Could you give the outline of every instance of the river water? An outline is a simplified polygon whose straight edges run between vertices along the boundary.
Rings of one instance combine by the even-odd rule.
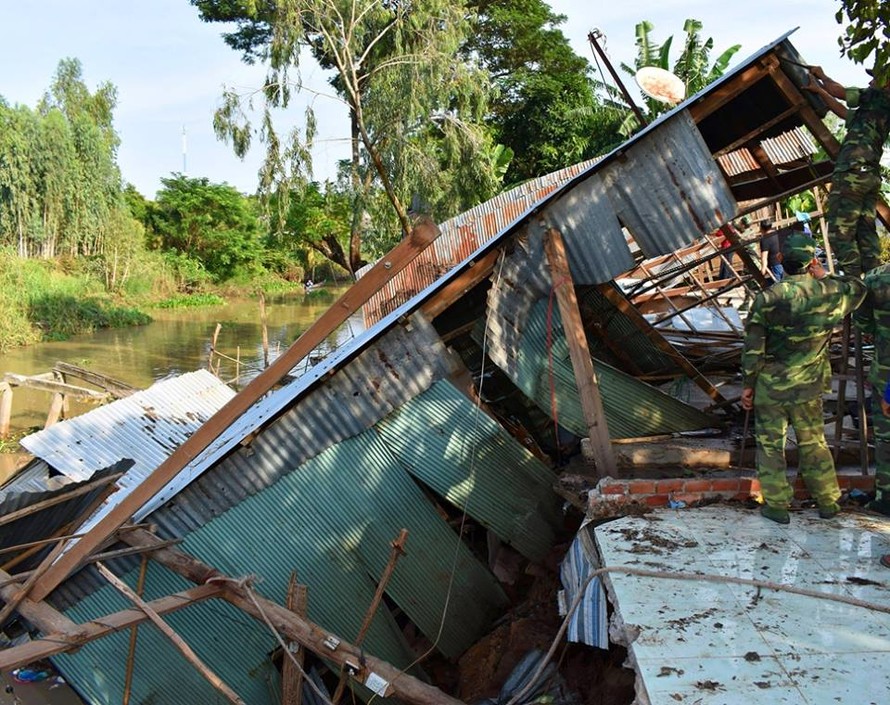
[[[235,362],[217,359],[220,363],[219,376],[237,388],[250,380],[263,366],[262,328],[259,299],[229,300],[225,305],[187,309],[150,309],[154,322],[144,326],[101,330],[91,335],[19,348],[0,354],[0,376],[7,372],[30,375],[49,372],[57,361],[72,363],[118,379],[138,388],[146,388],[156,381],[174,375],[207,367],[212,339],[217,323],[222,324],[215,349],[232,358],[240,358],[242,364],[237,371]],[[266,299],[265,307],[271,361],[299,337],[333,302],[346,288],[326,287],[306,295],[298,294]],[[44,425],[51,394],[14,387],[11,427],[13,431]],[[326,341],[323,347],[331,350],[362,331],[361,314],[357,314]],[[83,403],[71,402],[71,416],[92,408]],[[91,386],[71,377],[67,382],[80,386]]]

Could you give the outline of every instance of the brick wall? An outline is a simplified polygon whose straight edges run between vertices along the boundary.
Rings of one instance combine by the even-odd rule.
[[[596,516],[619,509],[625,505],[639,505],[649,507],[667,506],[672,502],[682,502],[688,506],[699,502],[717,499],[742,501],[760,497],[760,484],[756,477],[705,477],[662,479],[639,479],[617,480],[609,478],[602,479],[588,495],[590,506]],[[838,475],[839,486],[844,493],[856,489],[867,493],[874,492],[874,476]],[[801,477],[792,480],[797,500],[809,499],[809,495]]]

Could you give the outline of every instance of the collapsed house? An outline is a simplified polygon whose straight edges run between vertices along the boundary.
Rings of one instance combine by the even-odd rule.
[[[433,651],[453,660],[483,635],[507,605],[508,563],[543,561],[563,523],[556,468],[585,439],[590,476],[621,476],[610,442],[622,439],[680,434],[720,426],[731,401],[634,303],[652,290],[627,291],[615,280],[649,262],[652,283],[688,275],[722,255],[708,238],[744,210],[752,211],[831,178],[831,159],[815,161],[814,151],[772,149],[768,140],[805,145],[806,139],[786,137],[804,128],[830,156],[839,146],[820,120],[825,107],[804,90],[806,69],[785,35],[602,158],[528,183],[444,224],[437,239],[422,227],[364,275],[316,324],[325,331],[363,304],[368,330],[294,380],[284,377],[311,349],[311,331],[235,397],[217,396],[203,414],[170,407],[195,401],[200,394],[162,391],[157,403],[131,397],[23,441],[41,460],[24,475],[32,482],[64,474],[82,491],[75,502],[51,503],[10,523],[2,545],[13,549],[28,540],[82,533],[47,554],[11,552],[28,573],[0,574],[4,622],[16,611],[36,635],[33,641],[0,651],[0,669],[48,656],[90,703],[145,702],[215,702],[222,697],[212,678],[174,651],[160,632],[141,630],[135,651],[126,630],[147,618],[105,573],[87,564],[106,547],[103,561],[166,621],[244,703],[270,702],[287,684],[288,653],[313,654],[316,666],[351,676],[357,697],[390,696],[413,702],[457,702],[425,683],[423,656]],[[744,272],[709,288],[714,298],[733,288],[762,286],[761,272],[736,241]],[[708,398],[710,408],[696,408],[650,383],[677,380]],[[295,582],[306,586],[305,606],[288,599]]]

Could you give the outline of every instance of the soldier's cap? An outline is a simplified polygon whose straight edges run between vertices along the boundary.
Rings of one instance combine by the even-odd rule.
[[[782,244],[781,250],[784,260],[803,264],[811,261],[815,254],[815,242],[812,238],[802,233],[795,232],[787,236]]]

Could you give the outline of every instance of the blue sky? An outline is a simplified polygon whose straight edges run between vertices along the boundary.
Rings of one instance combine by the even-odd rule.
[[[230,147],[215,140],[211,121],[225,85],[246,94],[263,85],[263,68],[247,66],[222,42],[220,26],[202,23],[187,0],[0,0],[0,93],[7,101],[34,107],[49,84],[61,58],[78,58],[83,66],[85,81],[92,91],[105,80],[119,88],[115,124],[121,138],[119,162],[124,178],[152,199],[163,177],[183,170],[183,126],[186,132],[186,173],[233,185],[244,192],[254,192],[262,153],[257,146],[243,163],[232,154]],[[801,27],[790,39],[807,62],[822,64],[828,74],[845,83],[862,84],[867,78],[861,68],[839,57],[836,41],[840,28],[833,19],[838,3],[834,0],[707,0],[629,0],[612,2],[581,0],[550,0],[555,11],[568,16],[563,29],[578,54],[592,58],[586,36],[594,26],[605,32],[607,50],[614,62],[632,62],[635,23],[645,18],[655,23],[654,38],[660,42],[673,33],[679,43],[685,18],[694,17],[704,22],[704,35],[715,37],[715,55],[735,42],[743,45],[737,57],[746,57],[789,30]],[[297,120],[310,99],[319,117],[319,141],[314,156],[316,178],[333,177],[337,159],[347,156],[348,124],[341,104],[329,97],[309,93],[292,110],[290,120]],[[302,76],[306,85],[325,94],[324,74],[317,69],[307,69]]]

